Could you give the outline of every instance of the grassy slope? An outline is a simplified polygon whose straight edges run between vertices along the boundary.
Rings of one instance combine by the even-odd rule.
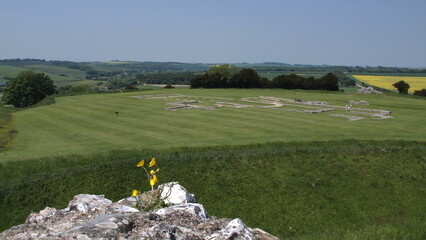
[[[297,239],[426,239],[426,206],[424,202],[426,195],[426,143],[395,141],[338,141],[333,142],[279,143],[242,146],[225,146],[205,148],[188,148],[167,150],[149,149],[112,151],[87,155],[69,155],[63,157],[32,159],[30,164],[26,161],[12,161],[0,163],[0,230],[22,222],[30,211],[39,211],[46,206],[64,208],[73,195],[80,193],[106,194],[106,197],[116,200],[130,195],[132,189],[147,190],[148,186],[141,170],[135,166],[140,159],[155,156],[160,167],[159,180],[164,182],[177,180],[196,195],[198,202],[204,204],[211,215],[233,218],[240,217],[251,227],[259,227],[282,238]]]
[[[69,77],[78,78],[83,77],[87,74],[83,71],[78,69],[73,69],[65,67],[54,66],[44,65],[27,65],[26,68],[28,68],[39,71],[51,73],[58,75],[63,74],[68,75]]]
[[[4,65],[0,65],[0,82],[6,82],[7,80],[3,78],[5,77],[12,78],[19,74],[22,71],[28,70],[27,69],[19,67],[10,66]]]
[[[15,77],[22,71],[31,70],[44,73],[48,75],[53,80],[56,82],[60,82],[73,81],[80,80],[86,76],[86,72],[76,69],[72,69],[63,67],[43,65],[30,65],[23,67],[17,67],[4,65],[0,65],[0,82],[7,81],[3,78],[6,77],[12,78]],[[68,76],[61,76],[62,73]]]
[[[6,108],[2,106],[0,106],[0,151],[1,151],[9,147],[10,147],[13,138],[16,132],[15,129],[14,131],[12,112],[17,111],[13,108]],[[2,103],[1,101],[0,104]]]
[[[398,139],[413,140],[424,140],[424,119],[426,119],[426,105],[423,99],[408,98],[384,95],[361,95],[345,93],[329,93],[310,91],[272,90],[211,90],[173,89],[134,93],[100,94],[56,98],[56,104],[43,107],[21,111],[15,114],[17,134],[11,149],[0,154],[2,160],[21,159],[51,155],[94,152],[112,149],[147,147],[163,148],[189,146],[209,146],[213,145],[259,143],[265,142],[357,139],[392,140]],[[371,103],[370,108],[390,110],[395,118],[382,120],[372,119],[365,119],[358,121],[348,121],[343,118],[330,117],[328,113],[312,114],[278,111],[270,109],[250,108],[233,109],[229,108],[218,109],[214,111],[202,110],[164,111],[165,103],[179,101],[175,99],[159,100],[133,98],[129,96],[156,93],[178,93],[194,96],[227,97],[239,98],[243,97],[272,96],[286,98],[300,98],[304,100],[319,100],[343,106],[350,100],[366,100]],[[117,111],[121,113],[117,118],[113,113]],[[209,100],[196,98],[201,101]]]
[[[25,66],[25,68],[30,69],[34,71],[43,72],[50,76],[55,82],[75,81],[80,80],[86,76],[86,72],[76,69],[72,69],[64,67],[55,66],[43,65],[27,65],[29,66]],[[67,76],[61,76],[61,74],[65,75]]]

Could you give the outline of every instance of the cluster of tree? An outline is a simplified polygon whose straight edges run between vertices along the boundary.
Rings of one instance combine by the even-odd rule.
[[[185,81],[188,82],[193,76],[188,77],[189,73],[208,70],[208,66],[204,64],[194,64],[171,62],[118,62],[116,63],[101,63],[97,62],[91,63],[84,63],[96,70],[87,71],[87,79],[106,79],[117,75],[126,74],[127,76],[136,78],[142,82],[153,83],[165,83],[181,84]],[[174,78],[174,82],[167,80],[170,77]],[[161,74],[156,77],[155,74]],[[172,75],[176,73],[178,75]],[[171,74],[168,77],[167,74]]]
[[[426,89],[422,89],[420,90],[415,90],[413,93],[413,95],[421,96],[426,97]]]
[[[409,91],[410,86],[409,84],[402,80],[401,81],[395,82],[392,86],[396,88],[397,88],[398,92],[402,94],[408,94],[408,89]]]
[[[136,79],[142,83],[153,84],[189,84],[190,80],[196,75],[192,72],[166,72],[162,73],[139,74],[136,75]]]
[[[93,70],[86,72],[87,73],[86,78],[86,79],[93,80],[105,79],[105,80],[111,77],[123,74],[123,72],[122,70],[112,71],[104,71]]]
[[[10,104],[20,108],[30,106],[37,103],[48,96],[55,93],[55,87],[52,80],[48,76],[43,73],[38,73],[31,71],[24,71],[20,73],[15,77],[11,79],[4,90],[2,99],[6,104]]]
[[[395,82],[392,86],[396,88],[397,89],[399,93],[404,94],[408,94],[408,90],[409,90],[410,86],[409,84],[402,80],[401,81]],[[413,95],[426,97],[426,89],[423,89],[419,90],[415,90],[413,93]]]
[[[122,75],[121,78],[115,77],[109,80],[108,81],[106,85],[107,88],[110,89],[125,89],[123,88],[135,89],[137,84],[139,84],[139,82],[137,79],[133,78],[124,77],[124,75]]]
[[[195,76],[190,82],[191,88],[272,88],[295,89],[318,90],[322,90],[335,91],[339,90],[338,81],[338,77],[331,73],[329,73],[323,77],[318,79],[311,77],[305,78],[296,74],[282,75],[278,76],[271,81],[266,78],[261,78],[257,73],[257,72],[250,68],[243,69],[238,72],[236,66],[227,65],[213,66],[206,73]]]
[[[339,91],[338,79],[339,78],[332,73],[329,73],[324,76],[320,78],[316,79],[312,77],[307,77],[307,78],[294,74],[282,75],[275,77],[272,81],[272,88],[294,89],[315,90]]]
[[[267,88],[269,84],[269,80],[265,78],[261,78],[254,70],[249,68],[238,71],[235,66],[224,64],[226,65],[215,66],[211,67],[206,73],[198,75],[191,79],[190,84],[192,88]]]

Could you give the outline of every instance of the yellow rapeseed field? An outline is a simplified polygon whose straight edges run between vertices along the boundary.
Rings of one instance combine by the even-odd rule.
[[[395,83],[402,80],[408,83],[410,86],[409,92],[411,92],[411,93],[415,90],[420,90],[424,88],[426,88],[426,77],[418,77],[396,76],[387,76],[365,75],[353,75],[355,78],[370,85],[376,86],[382,88],[396,91],[396,89],[391,85]]]

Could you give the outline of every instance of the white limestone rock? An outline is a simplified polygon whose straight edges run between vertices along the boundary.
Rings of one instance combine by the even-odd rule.
[[[30,214],[25,223],[8,229],[0,234],[0,239],[77,239],[85,240],[94,239],[126,239],[130,240],[143,239],[171,239],[180,240],[189,239],[198,240],[213,239],[276,240],[277,238],[259,229],[252,229],[246,226],[241,219],[221,219],[208,215],[202,204],[188,203],[155,210],[150,212],[141,212],[123,203],[127,202],[132,203],[134,199],[114,203],[100,195],[79,194],[75,196],[70,202],[67,208],[59,210],[47,207],[39,212]],[[178,189],[185,189],[179,185]]]
[[[367,88],[362,88],[357,91],[358,94],[382,94],[382,92],[378,91],[371,87],[365,87]]]
[[[247,240],[256,239],[253,233],[252,234],[252,229],[248,228],[241,219],[237,218],[228,223],[228,225],[217,233],[215,233],[208,237],[207,239],[211,240],[222,239],[236,239]],[[235,237],[238,236],[238,238]]]
[[[168,182],[170,183],[161,184],[158,188],[160,192],[161,190],[161,197],[167,205],[176,205],[190,203],[195,203],[196,201],[194,195],[189,193],[186,189],[177,182]]]
[[[153,213],[160,215],[160,216],[174,213],[178,211],[182,211],[190,214],[201,219],[207,219],[208,215],[204,208],[204,206],[200,204],[194,203],[189,203],[187,204],[179,205],[175,205],[170,207],[164,208],[157,210],[156,209]]]
[[[79,195],[74,196],[74,198],[68,205],[67,209],[74,210],[76,210],[80,212],[85,213],[89,211],[95,211],[100,210],[112,205],[112,201],[108,199],[105,198],[104,195],[79,194]]]

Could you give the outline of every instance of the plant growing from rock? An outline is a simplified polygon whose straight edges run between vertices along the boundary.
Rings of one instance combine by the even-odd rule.
[[[161,191],[153,187],[158,183],[158,179],[156,175],[160,169],[157,164],[154,156],[146,168],[145,165],[145,160],[141,160],[136,166],[140,168],[143,168],[146,174],[147,179],[152,191],[140,193],[137,189],[132,191],[132,196],[137,199],[137,205],[141,210],[148,211],[155,209],[160,208],[165,206],[164,200],[161,196]]]

